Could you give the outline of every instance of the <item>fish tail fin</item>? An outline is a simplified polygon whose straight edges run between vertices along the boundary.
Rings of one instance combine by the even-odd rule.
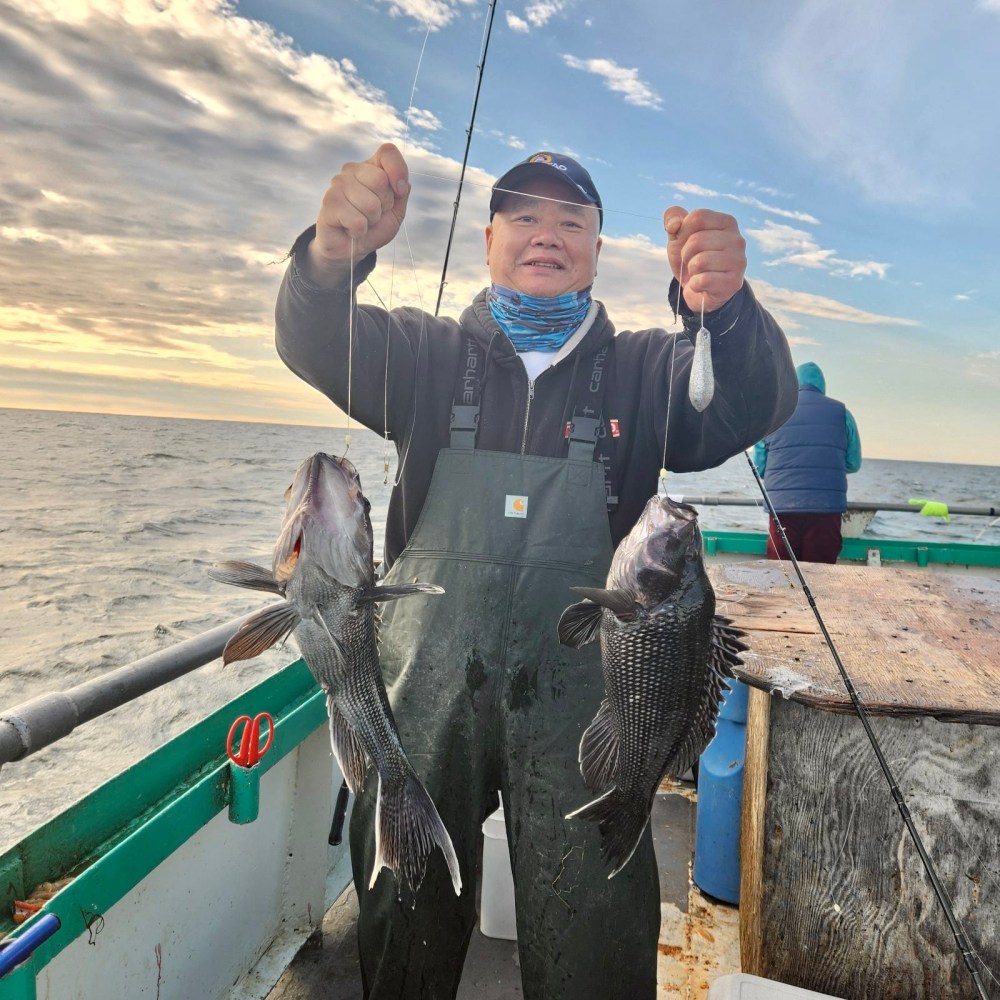
[[[375,823],[376,853],[369,889],[373,887],[382,868],[386,867],[395,873],[399,882],[415,892],[419,887],[425,873],[427,861],[435,846],[441,848],[456,896],[461,893],[462,883],[457,856],[450,837],[430,796],[413,770],[409,768],[399,781],[386,782],[380,773]]]
[[[645,803],[622,792],[615,785],[600,797],[568,814],[566,818],[582,818],[598,823],[601,836],[602,857],[612,868],[608,878],[614,877],[630,860],[649,821],[650,809]]]

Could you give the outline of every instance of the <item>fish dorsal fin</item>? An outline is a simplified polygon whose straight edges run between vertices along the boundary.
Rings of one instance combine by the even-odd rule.
[[[223,652],[223,665],[236,661],[254,658],[288,636],[301,621],[299,612],[286,601],[266,608],[254,614],[244,621],[227,643]]]
[[[218,582],[240,587],[265,591],[284,595],[284,587],[277,581],[267,569],[246,561],[226,561],[213,566],[207,571],[210,578]]]
[[[619,763],[619,754],[620,742],[609,702],[606,697],[602,702],[597,713],[582,737],[579,750],[579,758],[581,773],[588,788],[596,794],[601,792],[616,782]]]
[[[719,706],[725,693],[731,689],[726,680],[735,676],[734,669],[742,663],[741,654],[748,649],[745,633],[735,627],[729,619],[716,614],[712,621],[708,666],[709,674],[703,715],[691,726],[687,739],[676,749],[675,766],[670,770],[677,775],[683,774],[696,762],[715,734]]]
[[[561,643],[574,648],[579,648],[597,639],[599,635],[601,619],[603,614],[601,606],[589,601],[583,601],[566,608],[559,619],[558,628],[558,636]]]
[[[339,709],[331,693],[327,693],[327,701],[332,747],[345,780],[352,794],[357,795],[363,785],[368,762],[368,757],[355,731]]]
[[[374,585],[362,591],[356,599],[358,602],[367,601],[384,602],[418,594],[445,594],[445,589],[435,584],[414,582],[408,584]]]
[[[710,669],[720,678],[735,677],[734,669],[742,664],[742,653],[748,650],[747,634],[732,624],[731,620],[716,614],[712,621],[712,628],[710,640]]]

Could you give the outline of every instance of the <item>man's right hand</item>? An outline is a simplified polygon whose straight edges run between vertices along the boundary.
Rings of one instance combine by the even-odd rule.
[[[410,190],[407,164],[395,144],[387,143],[381,146],[370,159],[360,163],[347,163],[333,179],[323,198],[316,224],[316,235],[308,249],[308,277],[317,284],[331,287],[346,283],[353,259],[355,264],[372,252],[388,244],[396,235],[403,221]]]

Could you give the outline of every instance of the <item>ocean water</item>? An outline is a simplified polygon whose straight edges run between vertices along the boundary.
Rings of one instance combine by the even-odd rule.
[[[214,583],[205,572],[214,561],[237,558],[268,564],[281,519],[284,493],[300,460],[318,450],[344,454],[344,429],[58,412],[0,409],[0,437],[4,442],[3,482],[0,495],[0,711],[45,692],[65,689],[268,604],[269,596]],[[223,667],[219,659],[84,726],[59,743],[0,770],[0,852],[59,810],[298,656],[291,644],[254,660]],[[865,459],[861,471],[849,478],[850,499],[901,503],[916,496],[975,507],[1000,503],[1000,467]],[[954,515],[949,523],[908,513],[879,513],[866,532],[868,536],[1000,544],[1000,526],[983,517]],[[349,452],[370,502],[378,556],[389,492],[384,469],[388,455],[390,478],[395,472],[395,450],[365,429],[354,428]],[[670,477],[671,494],[754,497],[758,490],[744,456],[738,456],[715,470]],[[702,526],[734,530],[764,530],[768,521],[762,507],[703,507]]]

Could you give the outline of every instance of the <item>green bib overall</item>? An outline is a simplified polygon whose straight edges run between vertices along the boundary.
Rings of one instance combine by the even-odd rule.
[[[452,448],[439,452],[426,502],[408,544],[387,575],[387,584],[418,579],[445,587],[445,595],[385,604],[379,657],[404,749],[435,803],[454,843],[464,888],[456,898],[440,851],[435,851],[416,897],[398,899],[395,878],[386,870],[368,891],[374,856],[374,821],[377,781],[367,780],[352,812],[350,840],[360,910],[358,935],[365,994],[371,1000],[451,1000],[456,996],[466,951],[476,923],[476,869],[482,845],[482,825],[502,792],[515,889],[520,966],[526,1000],[653,1000],[660,914],[656,866],[649,828],[628,866],[611,881],[601,859],[597,824],[563,817],[592,798],[583,783],[577,758],[580,739],[604,695],[597,643],[579,651],[560,645],[556,629],[561,612],[577,599],[571,586],[603,586],[612,553],[603,465],[590,458],[553,458],[475,450],[473,434],[452,434]]]

